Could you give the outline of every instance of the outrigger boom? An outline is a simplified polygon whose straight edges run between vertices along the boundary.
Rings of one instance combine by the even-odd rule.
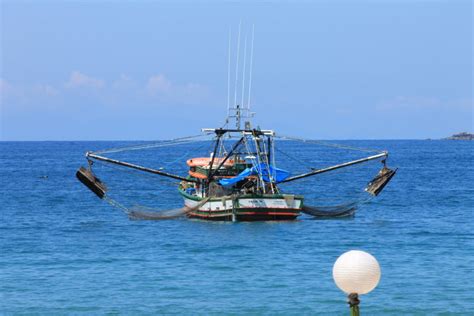
[[[86,155],[87,158],[92,158],[101,161],[107,162],[118,165],[131,168],[138,170],[155,174],[175,179],[184,181],[197,183],[199,181],[193,180],[195,179],[190,179],[158,170],[141,166],[121,161],[101,156],[94,154],[90,152],[87,152]]]
[[[364,158],[344,163],[325,168],[321,169],[314,170],[310,172],[290,177],[280,182],[284,183],[292,181],[311,176],[331,171],[341,168],[346,167],[357,164],[362,163],[369,161],[378,159],[383,157],[387,158],[388,156],[388,152],[381,152],[383,153]]]

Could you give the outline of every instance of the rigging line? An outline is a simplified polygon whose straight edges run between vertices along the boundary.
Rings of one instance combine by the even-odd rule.
[[[181,142],[205,136],[207,136],[208,135],[198,134],[200,135],[196,135],[178,138],[156,142],[149,144],[137,145],[122,147],[118,147],[101,150],[93,152],[91,153],[97,154],[110,153],[123,151],[130,150],[137,150],[157,147],[161,147],[169,145],[179,144]]]
[[[168,162],[165,164],[173,164],[177,162],[182,160],[188,156],[189,158],[189,154],[192,152],[196,152],[199,151],[204,148],[207,144],[205,142],[203,145],[202,143],[199,147],[193,148],[191,148],[184,153],[183,155],[178,158],[171,161],[172,162]]]
[[[215,175],[221,168],[225,163],[231,156],[238,147],[242,145],[241,144],[244,139],[244,137],[243,136],[240,140],[233,145],[231,150],[230,151],[223,159],[219,164],[213,172],[212,167],[212,162],[209,169],[208,179],[212,179]]]
[[[250,145],[248,143],[247,138],[244,139],[244,144],[248,153],[248,154],[251,158],[250,159],[252,163],[253,166],[256,166],[257,164],[256,157],[252,155],[252,153],[250,149]]]
[[[262,163],[266,164],[266,168],[270,178],[271,182],[273,182],[273,175],[271,175],[269,167],[270,163],[269,159],[268,161],[268,157],[267,153],[268,153],[266,146],[265,141],[266,140],[262,139],[263,147],[263,157],[265,158],[261,160],[266,160]],[[268,149],[269,151],[269,148]]]
[[[248,95],[247,110],[250,111],[250,101],[251,93],[252,77],[253,61],[254,43],[254,25],[252,25],[252,33],[251,48],[249,74],[249,80]]]
[[[263,140],[262,138],[264,155],[266,162],[266,167],[268,175],[270,180],[271,186],[271,190],[274,195],[274,187],[273,189],[274,185],[273,184],[277,182],[275,181],[274,180],[273,173],[270,172],[270,162],[266,153],[271,149],[269,147],[267,152],[267,150],[265,142],[264,138]]]
[[[252,135],[252,137],[254,141],[256,149],[258,166],[257,169],[257,171],[259,171],[261,162],[260,153],[261,155],[260,150],[257,140],[256,136]],[[266,193],[265,191],[265,187],[263,179],[263,175],[262,172],[259,172],[259,176],[261,183],[262,189],[264,194]]]
[[[274,141],[272,139],[271,146],[271,155],[273,167],[275,168],[278,166],[276,166],[275,149]],[[281,193],[280,188],[275,185],[276,192],[279,194]],[[275,178],[276,176],[276,169],[275,171]]]
[[[86,156],[95,160],[100,160],[127,167],[145,172],[147,172],[163,176],[169,177],[174,179],[187,181],[190,182],[198,182],[195,180],[186,178],[186,177],[181,176],[173,174],[163,171],[142,166],[127,162],[109,158],[89,153],[87,153]]]
[[[299,141],[312,144],[317,144],[325,146],[337,148],[342,149],[346,149],[364,152],[377,153],[382,153],[385,151],[372,149],[355,147],[326,142],[317,140],[309,140],[301,138],[294,137],[281,135],[279,136],[274,136],[279,139],[288,140]]]
[[[217,153],[218,147],[220,143],[220,140],[222,136],[222,134],[217,134],[214,148],[212,154],[211,159],[208,166],[209,169],[206,182],[209,183],[209,179],[211,179],[212,169],[214,163],[215,157]],[[216,172],[218,171],[219,167],[218,167]]]
[[[169,143],[153,143],[153,144],[137,146],[120,148],[105,150],[94,152],[90,152],[93,154],[97,154],[116,153],[126,151],[142,150],[147,149],[157,148],[187,144],[197,142],[197,141],[190,140],[186,141],[182,141]]]
[[[247,46],[247,34],[245,34],[244,46],[243,55],[244,53],[243,62],[242,81],[242,86],[241,105],[242,111],[245,111],[244,100],[245,94],[244,96],[245,86],[245,74],[246,64]]]
[[[247,137],[244,138],[244,143],[247,151],[250,157],[252,164],[253,167],[257,168],[258,164],[258,153],[256,148],[256,152],[257,157],[256,157],[253,155],[250,147],[251,147],[247,140]],[[263,183],[263,178],[262,180],[259,173],[259,178]]]
[[[297,158],[293,156],[292,156],[285,152],[280,149],[279,149],[274,146],[273,145],[274,150],[275,150],[280,153],[289,158],[292,159],[300,164],[305,165],[311,166],[309,165],[311,165],[308,161],[304,161]],[[312,167],[307,167],[310,168]]]
[[[115,200],[105,195],[104,200],[112,206],[117,208],[121,210],[126,214],[130,214],[130,213],[129,209],[121,204]]]
[[[339,198],[340,201],[347,201],[347,202],[340,203],[343,204],[356,203],[360,205],[368,203],[370,203],[375,197],[371,195],[367,195],[367,191],[366,193],[363,189],[359,189],[355,190],[352,190],[351,194],[355,195],[349,198],[342,198],[344,199]],[[315,203],[314,202],[326,204],[328,203],[333,204],[335,200],[336,196],[328,197],[320,197],[322,196],[316,197],[308,196],[307,199],[311,201],[311,204]],[[324,205],[321,206],[325,207]]]
[[[370,161],[380,159],[386,159],[388,153],[384,152],[382,153],[367,157],[342,163],[324,168],[318,169],[313,169],[312,171],[305,173],[293,176],[288,178],[281,182],[288,182],[300,179],[307,177],[316,175],[332,171],[337,169],[344,168],[358,164],[364,163]]]
[[[219,157],[227,155],[227,151],[225,147],[225,138],[222,138],[222,140],[220,144],[219,154],[218,157]]]
[[[238,31],[238,40],[237,47],[236,66],[236,71],[235,86],[234,101],[234,105],[232,106],[236,107],[237,103],[237,93],[238,75],[239,56],[240,54],[240,45],[241,27],[241,22],[240,20]]]
[[[102,167],[110,168],[111,169],[116,170],[120,172],[126,173],[134,176],[138,176],[149,179],[153,178],[154,180],[155,181],[160,183],[160,185],[164,185],[171,186],[175,187],[179,182],[173,179],[165,177],[155,177],[157,176],[149,173],[146,173],[136,172],[127,168],[114,165],[101,161],[97,160],[95,161],[94,162],[94,166],[98,164]]]
[[[352,173],[354,169],[350,169],[354,166],[350,166],[350,167],[338,169],[334,170],[329,173],[323,173],[319,179],[321,179],[321,181],[325,181],[323,177],[331,177],[333,180],[335,176],[340,176],[346,174]],[[314,180],[310,177],[305,177],[307,178],[303,178],[299,179],[299,183],[308,183],[313,182],[314,184]],[[291,182],[280,182],[279,184],[288,185],[286,184],[291,184]],[[308,167],[312,170],[315,170],[315,168]],[[290,158],[294,158],[295,157],[287,156]],[[281,153],[285,154],[282,152],[281,152]]]

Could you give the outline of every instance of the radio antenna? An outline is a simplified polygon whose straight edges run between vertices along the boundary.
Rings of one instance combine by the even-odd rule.
[[[237,93],[238,75],[239,56],[240,54],[240,45],[241,27],[241,22],[240,20],[238,31],[238,41],[237,46],[236,65],[236,75],[235,84],[234,103],[234,108],[237,104]]]
[[[247,46],[247,33],[245,36],[244,44],[244,48],[243,52],[244,54],[243,61],[242,80],[242,87],[241,104],[242,111],[245,111],[244,99],[245,89],[245,76],[246,64]]]
[[[252,34],[251,45],[250,62],[249,79],[248,94],[247,111],[250,111],[250,103],[251,93],[252,77],[253,61],[254,43],[254,23],[252,26]]]
[[[228,50],[228,67],[227,86],[227,100],[228,118],[230,114],[230,77],[231,59],[231,38],[232,36],[231,31],[231,27],[229,27],[229,31]],[[225,123],[228,123],[228,119],[227,117],[227,122]]]

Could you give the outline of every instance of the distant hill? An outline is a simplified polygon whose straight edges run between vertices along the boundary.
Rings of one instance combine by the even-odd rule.
[[[443,139],[450,140],[474,140],[474,134],[469,133],[465,132],[460,132],[462,133],[455,134],[449,137]]]

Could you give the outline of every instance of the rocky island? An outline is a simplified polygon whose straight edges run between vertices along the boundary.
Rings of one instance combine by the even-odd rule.
[[[465,132],[460,132],[462,133],[455,134],[449,137],[443,139],[450,140],[474,140],[474,134],[469,133]]]

